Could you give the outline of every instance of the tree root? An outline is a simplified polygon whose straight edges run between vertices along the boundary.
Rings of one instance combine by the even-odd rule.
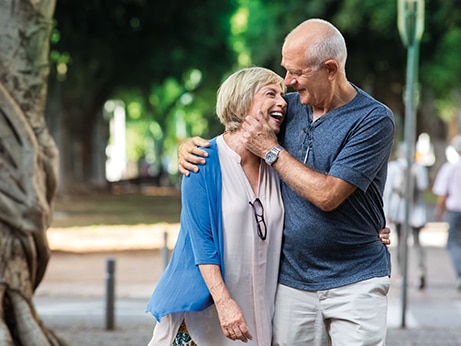
[[[59,346],[60,344],[56,337],[52,333],[45,329],[41,321],[34,310],[33,305],[24,298],[19,292],[13,291],[8,291],[7,293],[11,300],[15,316],[17,330],[21,345],[48,346]]]

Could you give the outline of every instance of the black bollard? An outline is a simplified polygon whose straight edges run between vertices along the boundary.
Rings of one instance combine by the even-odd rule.
[[[114,316],[115,290],[115,259],[110,257],[106,259],[106,272],[105,276],[106,290],[106,301],[105,312],[106,330],[113,330],[115,325],[114,320],[115,320]]]
[[[164,231],[164,242],[162,250],[162,254],[163,268],[164,270],[167,266],[169,261],[169,257],[168,238],[168,232],[166,231]]]

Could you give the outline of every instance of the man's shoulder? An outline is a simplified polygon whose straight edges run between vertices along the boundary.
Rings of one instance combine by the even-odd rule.
[[[285,98],[288,104],[288,106],[297,105],[298,103],[298,105],[302,104],[300,102],[299,93],[297,92],[290,92],[286,94],[285,93]]]
[[[287,126],[288,123],[296,123],[300,118],[304,119],[307,114],[307,106],[301,103],[299,93],[295,92],[290,92],[285,95],[285,99],[287,103],[287,116],[283,126]]]
[[[390,108],[383,103],[378,100],[368,93],[356,86],[355,86],[358,92],[358,94],[357,101],[363,105],[373,108],[381,110],[381,114],[382,112],[388,116],[393,116],[393,114]]]

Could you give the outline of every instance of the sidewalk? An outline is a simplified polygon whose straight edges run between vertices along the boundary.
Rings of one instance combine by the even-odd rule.
[[[36,292],[35,299],[36,307],[46,326],[72,345],[95,345],[129,346],[146,345],[151,336],[154,320],[144,312],[147,301],[163,269],[161,246],[163,242],[163,232],[131,229],[129,231],[117,230],[106,230],[97,243],[93,241],[93,252],[82,252],[78,245],[84,240],[71,232],[65,235],[72,239],[62,240],[65,231],[50,231],[49,238],[53,254],[44,279]],[[446,225],[442,223],[431,223],[421,232],[421,242],[426,247],[428,269],[426,290],[419,291],[414,285],[412,253],[410,251],[406,314],[405,318],[406,328],[401,328],[402,316],[401,281],[392,278],[389,296],[388,331],[388,345],[461,345],[461,293],[455,289],[455,276],[444,246],[446,239]],[[105,330],[105,266],[108,258],[115,259],[115,330]],[[125,240],[127,231],[131,236],[145,232],[150,238],[155,232],[157,241],[151,250],[145,250],[145,242],[138,235],[140,251],[135,246]],[[174,229],[168,240],[169,244],[174,243]],[[397,241],[393,238],[391,252],[394,253]],[[65,244],[72,245],[72,250],[67,249]],[[113,247],[113,243],[119,243],[118,248]],[[61,238],[59,247],[56,238]]]

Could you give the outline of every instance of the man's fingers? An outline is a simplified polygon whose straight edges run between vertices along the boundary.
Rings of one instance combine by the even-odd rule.
[[[380,239],[383,244],[387,246],[390,246],[391,242],[390,235],[391,230],[387,227],[386,227],[380,231],[379,236]]]
[[[243,124],[247,123],[245,124],[252,125],[254,127],[260,122],[255,118],[253,116],[247,115],[245,118],[245,122],[244,120]],[[250,126],[247,126],[247,128],[250,128]]]
[[[199,137],[195,137],[191,139],[188,139],[181,143],[178,149],[178,169],[180,173],[186,176],[189,176],[190,172],[199,172],[197,165],[202,165],[206,163],[205,159],[202,157],[207,157],[208,155],[206,151],[197,147],[196,143],[206,144],[203,146],[209,146],[209,143]]]
[[[193,137],[192,140],[193,145],[196,146],[209,147],[210,145],[208,141],[200,137]]]
[[[190,171],[184,168],[183,167],[182,165],[178,165],[178,169],[181,174],[185,176],[189,176],[190,175]]]
[[[186,160],[193,160],[193,158],[189,158],[190,154],[193,154],[205,157],[209,156],[203,149],[199,149],[198,146],[209,147],[210,145],[208,141],[203,139],[200,137],[193,137],[185,140],[179,144],[178,151],[178,158],[180,159],[182,158]],[[195,161],[190,161],[193,162]]]
[[[205,164],[206,160],[202,157],[207,157],[208,155],[208,153],[204,150],[197,147],[193,147],[187,156],[187,160],[193,163],[200,164]]]
[[[180,159],[178,161],[178,168],[181,173],[187,176],[189,176],[190,171],[191,172],[195,172],[195,173],[199,171],[199,169],[197,166],[197,164],[204,164],[200,162],[195,162],[191,163],[190,160]],[[194,160],[196,161],[195,157]]]

